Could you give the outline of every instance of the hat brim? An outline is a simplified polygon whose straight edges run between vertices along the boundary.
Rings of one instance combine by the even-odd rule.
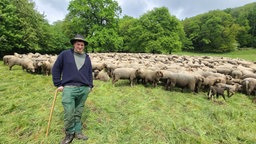
[[[71,39],[70,42],[72,45],[77,41],[85,42],[84,43],[84,45],[87,46],[88,44],[88,42],[83,39]]]

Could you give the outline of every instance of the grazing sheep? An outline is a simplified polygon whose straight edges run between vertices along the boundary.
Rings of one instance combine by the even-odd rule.
[[[167,81],[166,89],[170,89],[170,90],[175,86],[181,88],[182,88],[182,93],[186,87],[187,88],[192,92],[198,92],[198,90],[203,81],[203,77],[201,76],[195,75],[195,74],[191,72],[192,73],[185,72],[182,72],[178,73],[174,73],[170,74],[170,75]]]
[[[98,80],[105,81],[109,81],[110,78],[107,72],[103,69],[102,71],[101,69],[100,73],[99,71],[96,77],[94,77]]]
[[[213,99],[213,98],[215,95],[217,99],[218,98],[220,94],[222,96],[224,100],[226,100],[225,97],[224,92],[226,89],[222,87],[215,86],[211,86],[209,91],[207,95],[208,95],[208,99],[214,100]]]
[[[159,70],[156,71],[152,70],[148,70],[138,69],[138,76],[141,80],[142,78],[142,80],[144,84],[145,85],[150,82],[151,83],[152,83],[154,87],[156,87],[158,82],[159,82],[159,81],[163,76],[163,72]]]
[[[3,57],[3,61],[4,65],[8,65],[9,63],[9,59],[16,56],[12,55],[6,55]]]
[[[130,86],[133,86],[135,82],[137,75],[137,70],[133,68],[116,68],[113,72],[112,78],[112,82],[113,86],[119,79],[129,79],[130,81]]]
[[[24,69],[28,72],[35,72],[35,68],[32,60],[28,58],[23,58],[14,57],[10,58],[8,63],[9,69],[10,71],[14,65],[17,65],[22,66],[23,71]]]
[[[252,78],[245,78],[241,83],[244,91],[247,95],[251,95],[254,90],[255,93],[256,83],[256,79]]]
[[[230,97],[234,95],[236,91],[237,92],[242,90],[242,85],[236,83],[232,85],[221,83],[217,83],[216,86],[219,87],[223,88],[227,90],[227,96]]]
[[[42,61],[42,65],[41,68],[42,66],[42,71],[43,71],[45,75],[49,76],[51,74],[52,68],[54,63],[50,63],[49,61]]]

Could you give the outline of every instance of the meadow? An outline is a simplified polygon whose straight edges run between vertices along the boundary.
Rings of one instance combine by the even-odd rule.
[[[186,92],[182,93],[179,91],[166,91],[160,85],[155,88],[151,86],[136,85],[130,88],[128,80],[117,81],[116,86],[112,86],[111,81],[105,82],[94,80],[95,85],[86,102],[85,110],[82,117],[84,130],[83,131],[90,139],[85,143],[96,144],[256,144],[256,104],[251,102],[253,98],[237,92],[233,97],[229,98],[225,101],[221,98],[215,101],[208,100],[205,92],[200,92],[196,94]],[[63,109],[61,103],[61,93],[58,94],[52,119],[49,136],[45,136],[49,116],[54,94],[55,88],[52,83],[51,76],[47,76],[23,72],[20,66],[14,66],[13,70],[9,71],[7,66],[4,66],[2,61],[0,61],[0,110],[0,144],[53,144],[58,143],[64,138],[63,121]],[[256,50],[251,49],[229,53],[224,55],[208,54],[212,56],[224,56],[234,58],[240,58],[252,61],[256,61]],[[85,142],[74,139],[73,144],[81,144]],[[205,54],[183,53],[183,55],[207,55]]]
[[[234,59],[238,58],[250,61],[256,61],[256,50],[252,48],[241,48],[243,49],[239,49],[235,51],[227,53],[200,53],[186,52],[182,52],[174,53],[178,55],[182,55],[199,56],[208,56],[225,57],[234,58]]]

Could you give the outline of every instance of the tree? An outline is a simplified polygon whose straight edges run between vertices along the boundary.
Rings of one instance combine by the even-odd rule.
[[[193,18],[184,20],[185,26],[184,24],[184,29],[188,37],[193,43],[194,48],[196,51],[205,52],[220,52],[218,53],[232,51],[236,49],[238,45],[236,39],[237,33],[239,29],[239,25],[235,24],[234,20],[231,15],[219,10],[214,10],[216,11],[211,11],[207,13],[199,15]]]
[[[71,38],[74,34],[79,33],[85,36],[89,42],[89,46],[91,47],[93,51],[100,49],[105,50],[112,51],[118,48],[122,42],[117,33],[117,25],[119,16],[121,12],[121,8],[119,7],[117,2],[112,0],[100,0],[102,1],[94,0],[72,0],[68,8],[69,12],[65,19],[65,27],[67,28],[65,33]]]
[[[35,4],[31,1],[27,0],[11,0],[13,1],[2,0],[0,3],[0,16],[1,22],[0,31],[1,55],[8,54],[12,54],[15,52],[22,53],[33,52],[37,52],[48,51],[54,49],[54,47],[49,47],[48,43],[52,40],[50,26],[46,20],[44,19],[44,15],[41,14],[34,9]]]
[[[238,32],[237,38],[236,38],[241,48],[246,47],[256,47],[256,35],[255,37],[256,29],[256,3],[254,2],[241,7],[230,9],[232,8],[225,9],[224,11],[229,14],[235,19],[235,23],[240,25],[240,28]]]
[[[19,44],[19,41],[22,36],[17,27],[19,27],[19,20],[17,15],[16,14],[17,8],[8,0],[1,0],[0,3],[0,19],[1,23],[0,28],[0,55],[1,57],[6,54],[11,53],[12,49],[17,48],[23,48],[23,46]]]
[[[250,46],[251,34],[249,33],[250,27],[249,22],[247,18],[247,14],[245,13],[239,13],[239,14],[236,18],[235,16],[236,22],[236,23],[240,25],[240,28],[237,35],[237,38],[236,38],[238,42],[240,47],[248,47]]]
[[[21,50],[18,50],[16,51],[29,52],[27,51],[31,52],[41,50],[41,47],[39,46],[39,42],[42,35],[42,31],[40,30],[43,30],[42,25],[43,22],[45,22],[44,17],[43,15],[42,15],[34,9],[35,4],[34,3],[27,0],[14,0],[12,1],[13,5],[17,8],[16,10],[18,18],[19,16],[18,27],[15,28],[18,29],[20,34],[21,34],[20,44],[22,45]]]
[[[139,37],[138,38],[138,44],[137,44],[141,49],[146,50],[143,52],[158,53],[170,53],[173,51],[181,51],[182,45],[182,37],[185,37],[184,33],[183,28],[179,20],[175,17],[170,15],[169,11],[166,7],[162,7],[160,8],[156,8],[153,10],[148,12],[140,17],[139,22],[143,29],[143,30]]]
[[[256,3],[254,3],[254,7],[251,8],[249,12],[248,17],[250,28],[249,32],[251,35],[251,39],[250,43],[251,41],[250,45],[253,47],[256,47]]]
[[[49,37],[47,38],[45,37],[46,38],[42,38],[46,41],[48,49],[44,49],[44,52],[47,53],[60,53],[63,49],[67,49],[71,47],[70,40],[65,34],[64,31],[65,29],[63,25],[64,25],[64,22],[62,21],[58,21],[52,24],[49,28],[49,30],[47,30],[48,34]],[[49,38],[50,37],[50,40]]]
[[[98,29],[94,26],[93,28],[98,30],[93,30],[95,31],[93,35],[90,39],[90,44],[94,46],[93,49],[93,53],[94,51],[103,52],[113,52],[117,51],[117,49],[121,47],[123,43],[121,36],[120,38],[117,32],[114,28],[108,28],[102,27],[104,28],[98,27]]]
[[[119,20],[118,26],[118,35],[122,38],[123,42],[123,44],[118,51],[121,52],[139,52],[136,49],[137,46],[134,45],[134,41],[136,41],[136,37],[138,37],[140,33],[138,35],[140,25],[138,25],[138,19],[134,18],[130,16],[125,15],[124,17]]]

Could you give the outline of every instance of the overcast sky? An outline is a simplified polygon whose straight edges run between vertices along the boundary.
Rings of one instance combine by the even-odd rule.
[[[256,2],[256,0],[117,0],[122,9],[122,15],[128,15],[133,17],[138,18],[145,13],[150,10],[151,10],[156,7],[161,7],[166,6],[169,10],[170,14],[175,16],[179,19],[181,20],[187,17],[190,17],[213,10],[219,9],[222,10],[226,8],[230,8],[239,7],[249,3]],[[68,13],[67,8],[70,0],[33,0],[36,4],[36,8],[40,13],[44,13],[46,15],[46,19],[52,24],[55,21],[59,20],[63,20],[66,14]]]

